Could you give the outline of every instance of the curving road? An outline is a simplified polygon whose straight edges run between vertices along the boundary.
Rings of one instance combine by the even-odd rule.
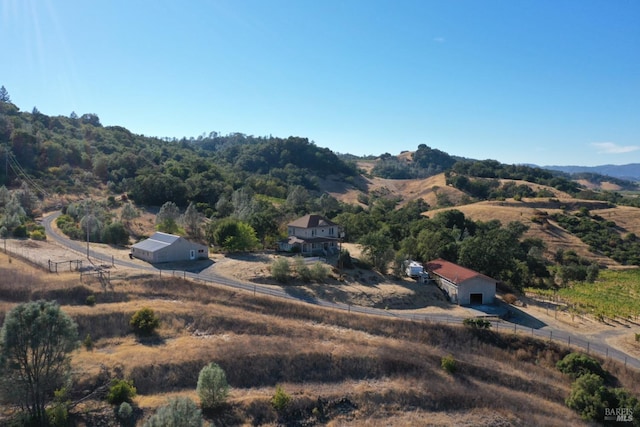
[[[304,302],[309,304],[363,314],[399,318],[418,321],[427,321],[443,323],[460,324],[466,316],[459,316],[444,314],[423,314],[405,313],[333,302],[306,296],[294,296],[279,288],[275,288],[239,281],[210,272],[200,274],[196,273],[184,272],[183,276],[193,279],[222,285],[255,293]],[[569,345],[577,347],[584,351],[615,359],[629,367],[640,369],[640,360],[608,345],[605,340],[611,333],[603,333],[587,338],[564,330],[545,326],[536,329],[501,320],[492,321],[493,329],[498,331],[502,330],[521,334],[526,334],[543,339],[553,340]],[[86,243],[81,243],[70,239],[56,232],[52,226],[52,222],[62,213],[58,211],[42,219],[42,224],[45,228],[48,238],[74,251],[87,255],[87,248]],[[149,265],[112,258],[89,248],[89,257],[120,266],[145,271],[160,273],[161,270]]]

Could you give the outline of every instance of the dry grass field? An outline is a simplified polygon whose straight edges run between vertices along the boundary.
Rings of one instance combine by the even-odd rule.
[[[16,303],[36,298],[56,299],[79,326],[80,337],[92,336],[94,350],[78,349],[72,356],[75,386],[72,398],[79,399],[114,375],[132,379],[139,393],[134,402],[140,408],[138,424],[171,396],[185,395],[197,400],[195,389],[199,370],[213,360],[225,370],[232,389],[228,404],[221,410],[206,416],[217,425],[284,425],[379,426],[452,425],[549,426],[561,424],[582,425],[581,419],[564,405],[571,381],[553,367],[568,350],[551,343],[517,335],[473,330],[455,326],[389,319],[346,313],[173,278],[139,277],[115,282],[113,290],[105,291],[97,284],[81,284],[74,273],[54,275],[42,272],[29,265],[0,253],[0,319]],[[111,408],[96,396],[74,407],[72,414],[79,425],[118,425]],[[129,331],[128,320],[135,311],[145,306],[153,308],[162,321],[157,337],[139,340]],[[604,365],[623,386],[640,393],[640,373],[629,371],[609,360]],[[268,403],[279,383],[294,399],[284,414],[278,415]],[[441,369],[441,357],[449,355],[456,359],[457,369],[452,375]],[[88,294],[96,296],[96,306],[84,305]]]

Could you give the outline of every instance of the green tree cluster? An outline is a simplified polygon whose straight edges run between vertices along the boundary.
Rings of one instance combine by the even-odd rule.
[[[62,311],[56,302],[42,301],[19,304],[7,313],[0,334],[0,393],[3,400],[19,404],[26,412],[29,422],[35,425],[45,425],[49,422],[45,409],[54,397],[54,392],[68,384],[70,371],[70,354],[78,345],[77,325],[69,316]]]
[[[570,353],[558,362],[556,366],[559,370],[575,379],[572,385],[570,393],[565,402],[568,407],[579,412],[583,419],[591,421],[604,422],[606,413],[604,408],[622,408],[630,410],[635,416],[640,410],[640,401],[626,390],[619,388],[611,388],[606,385],[608,374],[602,367],[598,361],[588,356],[577,353]],[[632,425],[640,425],[640,418],[633,416]]]

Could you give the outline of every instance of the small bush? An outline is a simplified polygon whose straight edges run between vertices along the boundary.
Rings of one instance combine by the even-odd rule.
[[[279,282],[284,283],[289,279],[290,273],[290,264],[287,258],[282,257],[273,261],[271,265],[271,274],[273,278]]]
[[[69,425],[69,416],[68,409],[71,403],[68,397],[68,389],[65,387],[54,391],[54,399],[53,404],[46,409],[46,415],[50,426],[57,427],[65,427]]]
[[[128,402],[122,402],[119,407],[118,410],[117,415],[120,420],[127,421],[130,419],[133,413],[133,410],[131,406]]]
[[[90,334],[87,334],[85,338],[82,343],[82,344],[85,348],[88,351],[92,351],[94,346],[93,341]]]
[[[202,414],[193,400],[187,397],[178,397],[169,400],[168,404],[159,408],[154,415],[153,415],[144,423],[143,427],[200,427],[204,424]]]
[[[40,230],[35,230],[30,233],[30,238],[34,240],[41,241],[47,240],[46,239],[46,234],[44,231]]]
[[[574,379],[587,374],[595,374],[602,378],[606,377],[606,373],[598,361],[586,355],[574,352],[567,355],[561,360],[557,362],[556,366],[561,372],[569,375]]]
[[[95,295],[90,295],[88,296],[87,296],[85,301],[86,305],[90,306],[94,306],[96,303],[96,299]]]
[[[640,342],[640,333],[635,333],[635,340],[636,342]]]
[[[304,258],[301,256],[295,256],[295,268],[296,274],[300,280],[305,282],[309,282],[312,278],[311,271],[307,265]]]
[[[223,404],[228,396],[229,392],[229,387],[224,370],[218,365],[213,362],[202,368],[199,374],[197,385],[197,392],[203,409],[213,409]]]
[[[350,252],[346,249],[342,249],[340,252],[338,260],[338,268],[352,269],[354,268],[353,261],[350,255]]]
[[[112,404],[119,405],[124,402],[131,402],[134,397],[136,396],[137,392],[132,380],[114,379],[111,383],[107,396],[107,401]]]
[[[274,409],[280,414],[290,403],[292,399],[291,395],[287,393],[281,385],[277,385],[275,393],[271,400],[271,403]]]
[[[27,229],[25,225],[20,225],[16,227],[15,227],[13,231],[13,236],[17,238],[23,238],[28,237],[28,233]]]
[[[491,327],[491,323],[488,320],[476,318],[467,318],[463,320],[463,324],[474,329],[488,329]]]
[[[452,355],[446,355],[448,356],[443,356],[441,359],[441,365],[442,369],[446,371],[447,373],[452,374],[457,370],[457,363],[455,359],[454,359]]]
[[[311,279],[316,282],[321,283],[325,281],[328,276],[328,271],[326,265],[319,261],[312,265],[310,271],[311,275]]]
[[[159,326],[159,320],[152,308],[144,307],[137,311],[132,317],[130,321],[130,325],[133,329],[135,334],[143,336],[148,336],[152,335]]]

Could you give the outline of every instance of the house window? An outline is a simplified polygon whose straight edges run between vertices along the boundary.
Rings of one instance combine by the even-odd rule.
[[[332,226],[329,230],[329,235],[333,236],[334,234],[334,229]]]
[[[313,238],[316,234],[316,230],[314,229],[312,230],[311,231],[311,235]]]

